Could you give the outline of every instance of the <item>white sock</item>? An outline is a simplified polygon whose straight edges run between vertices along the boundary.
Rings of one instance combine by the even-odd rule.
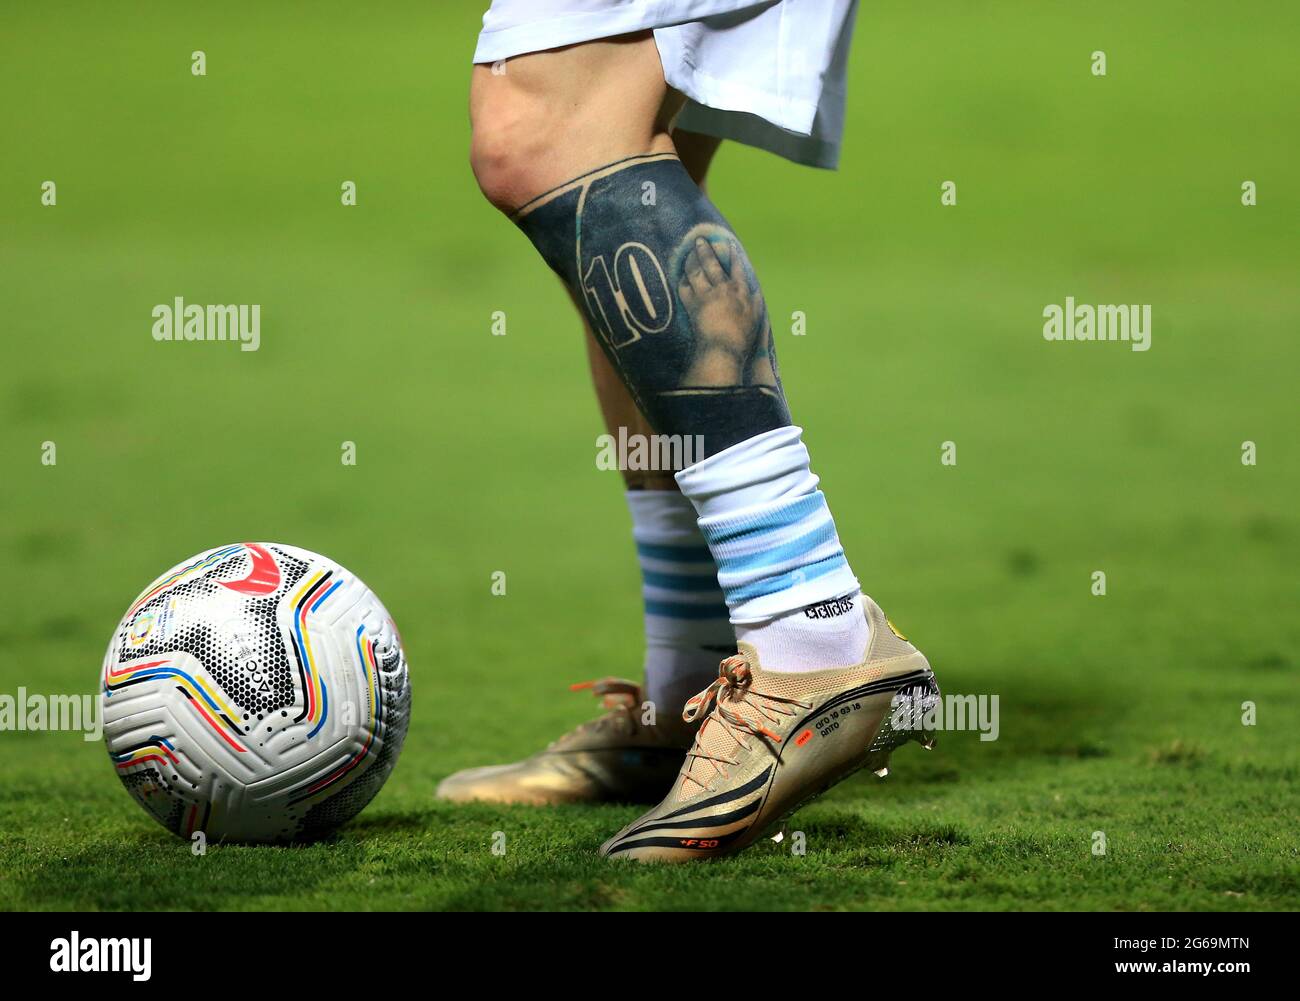
[[[633,533],[643,580],[646,646],[645,663],[645,698],[655,704],[657,717],[674,723],[686,701],[716,679],[720,660],[735,652],[735,638],[721,589],[717,582],[717,568],[697,524],[695,507],[677,491],[629,490],[626,495],[633,522]]]
[[[825,497],[819,489],[798,426],[767,431],[716,454],[676,474],[677,482],[698,513],[698,524],[718,568],[718,577],[739,639],[755,646],[763,670],[794,671],[834,668],[862,663],[869,638],[869,627],[859,599],[860,587],[846,560]]]
[[[864,660],[870,630],[861,603],[861,591],[855,591],[852,595],[836,598],[757,624],[740,624],[736,626],[737,639],[753,646],[758,652],[760,665],[764,670],[793,671],[820,670],[857,665]]]

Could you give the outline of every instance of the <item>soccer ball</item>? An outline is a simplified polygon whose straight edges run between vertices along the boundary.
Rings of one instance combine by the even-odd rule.
[[[106,745],[115,770],[131,796],[162,825],[181,837],[256,842],[317,838],[357,815],[381,788],[397,761],[408,725],[411,689],[400,634],[381,602],[355,575],[323,556],[287,545],[244,543],[206,551],[167,571],[133,602],[113,634],[105,657],[101,709]]]

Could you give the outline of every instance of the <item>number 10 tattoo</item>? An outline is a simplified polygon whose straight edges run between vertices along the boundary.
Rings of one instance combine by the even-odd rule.
[[[726,222],[698,188],[675,155],[647,155],[619,161],[578,178],[531,201],[513,219],[584,306],[594,334],[620,374],[643,414],[659,434],[703,435],[706,456],[759,433],[791,424],[776,365],[771,328],[762,294],[748,257]]]

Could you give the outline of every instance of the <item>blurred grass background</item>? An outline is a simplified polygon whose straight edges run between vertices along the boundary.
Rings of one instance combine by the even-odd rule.
[[[525,755],[592,711],[567,682],[640,670],[639,582],[618,480],[593,465],[598,419],[576,317],[526,241],[480,199],[467,165],[466,93],[480,2],[420,3],[9,5],[0,14],[0,318],[8,351],[0,377],[1,692],[92,692],[108,633],[140,587],[188,554],[235,540],[275,539],[324,552],[360,574],[386,601],[408,641],[417,705],[404,757],[385,792],[332,843],[290,850],[219,847],[197,861],[120,791],[101,747],[69,734],[0,733],[0,907],[1274,908],[1300,905],[1297,446],[1297,61],[1300,13],[1292,4],[865,4],[858,17],[843,165],[830,175],[727,145],[711,173],[711,194],[742,237],[764,283],[785,382],[858,576],[933,661],[946,691],[1000,695],[1001,739],[948,734],[934,755],[899,754],[889,783],[855,778],[800,814],[808,856],[762,847],[701,872],[608,867],[592,852],[635,808],[540,811],[435,806],[432,788],[452,769]],[[1153,349],[1044,342],[1041,309],[1070,295],[1080,302],[1152,304]],[[261,303],[262,348],[153,342],[151,308],[178,296],[195,303]],[[806,337],[781,329],[795,309],[808,315]],[[491,571],[508,572],[508,597],[490,596]],[[340,206],[342,181],[357,182],[358,206]],[[944,180],[957,182],[958,206],[939,205]],[[493,311],[506,312],[508,336],[489,336]],[[494,830],[510,839],[504,859],[487,850]],[[1257,182],[1259,206],[1241,206],[1244,180]],[[1092,571],[1108,574],[1108,595],[1090,595]],[[339,463],[342,441],[357,442],[357,466]],[[1108,76],[1091,75],[1092,51],[1106,51]],[[957,467],[938,462],[945,440],[958,445]],[[58,206],[40,205],[45,180],[57,182]],[[193,50],[206,52],[207,76],[190,75]],[[1239,461],[1246,439],[1258,443],[1258,466]],[[1258,726],[1239,723],[1246,700],[1258,704]],[[44,441],[57,444],[57,466],[40,464]],[[1110,854],[1090,854],[1100,829]]]

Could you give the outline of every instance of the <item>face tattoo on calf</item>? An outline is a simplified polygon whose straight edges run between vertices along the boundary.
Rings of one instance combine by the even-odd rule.
[[[656,154],[626,158],[582,176],[527,203],[513,218],[553,269],[576,294],[599,341],[650,423],[663,434],[703,434],[706,456],[760,433],[789,425],[791,420],[779,379],[766,307],[754,271],[736,235],[672,154]]]

